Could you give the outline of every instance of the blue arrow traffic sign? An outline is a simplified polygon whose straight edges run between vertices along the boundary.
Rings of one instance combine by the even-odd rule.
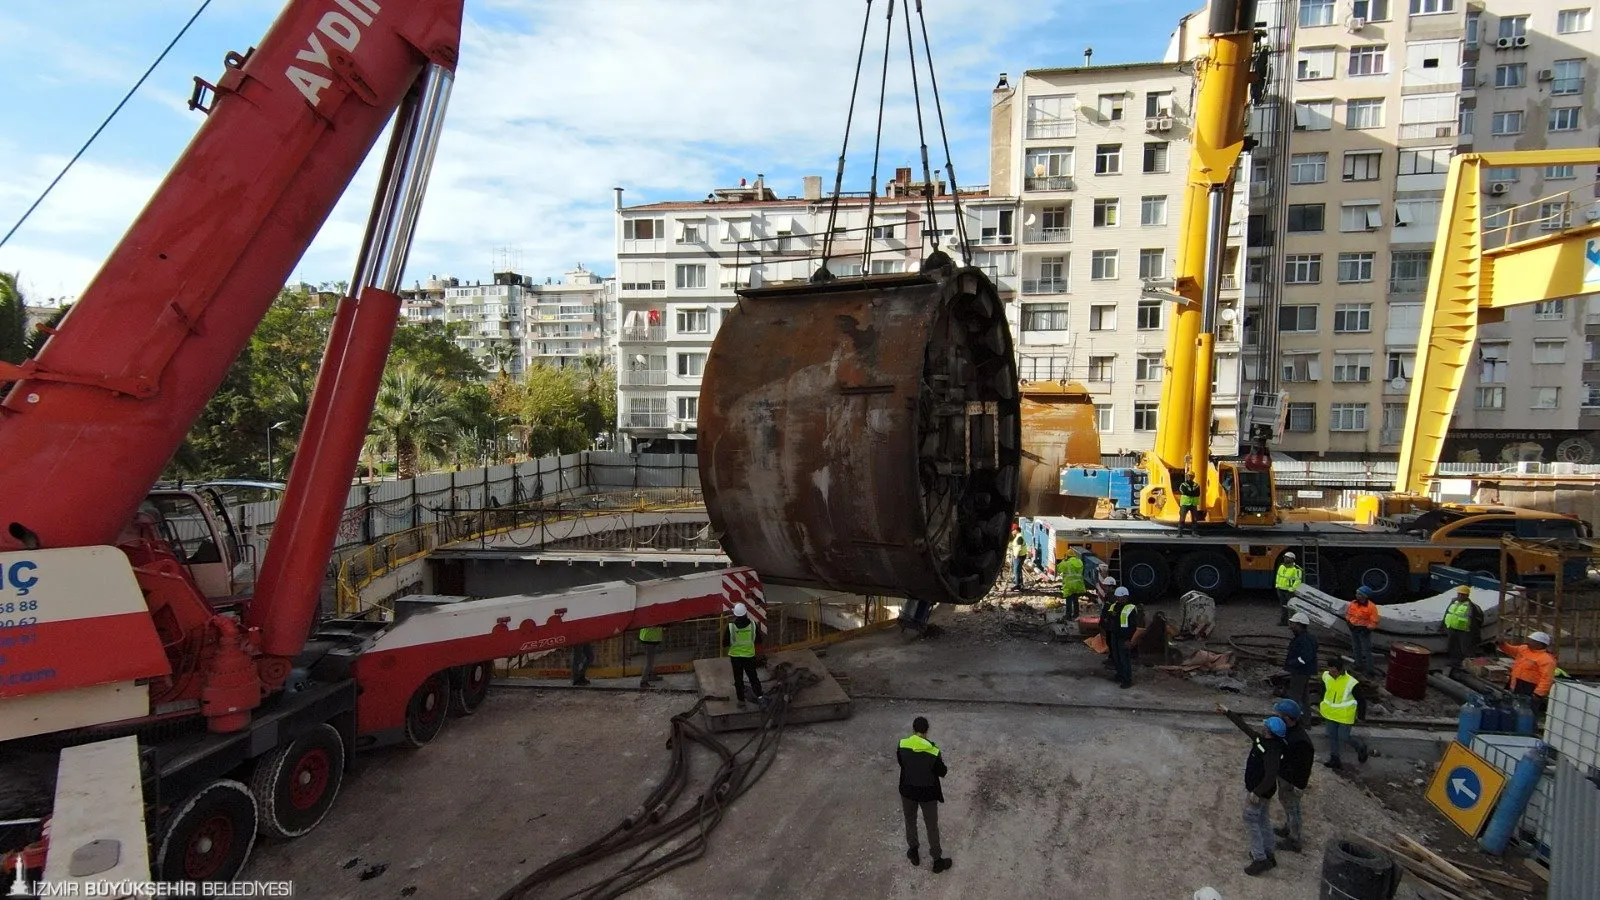
[[[1479,803],[1483,796],[1483,788],[1479,776],[1469,766],[1456,766],[1447,775],[1446,794],[1452,805],[1464,810],[1470,809]]]
[[[1585,263],[1583,283],[1585,288],[1590,288],[1600,284],[1600,240],[1591,239],[1586,242],[1585,251]]]

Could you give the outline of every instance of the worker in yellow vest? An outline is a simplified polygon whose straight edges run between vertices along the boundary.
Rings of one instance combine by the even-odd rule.
[[[1457,587],[1456,592],[1444,614],[1443,623],[1448,639],[1448,656],[1452,665],[1459,666],[1482,641],[1479,636],[1484,617],[1483,613],[1470,598],[1470,587],[1464,584]]]
[[[746,707],[746,697],[745,680],[748,679],[754,700],[759,704],[765,704],[765,699],[756,666],[757,626],[749,616],[747,607],[742,603],[736,603],[733,609],[734,619],[728,624],[728,654],[732,668],[737,707],[742,709]]]
[[[1357,751],[1359,762],[1364,763],[1368,760],[1369,750],[1365,742],[1352,733],[1357,719],[1358,705],[1355,695],[1358,680],[1346,670],[1342,659],[1335,658],[1321,675],[1324,688],[1324,696],[1319,708],[1324,721],[1329,747],[1329,758],[1323,765],[1335,770],[1342,769],[1341,748],[1347,743]]]
[[[1056,567],[1061,580],[1061,596],[1068,606],[1069,613],[1076,613],[1076,602],[1079,596],[1086,592],[1083,561],[1076,552],[1069,551]]]
[[[1289,625],[1289,602],[1294,592],[1302,583],[1302,571],[1293,552],[1284,552],[1275,574],[1275,587],[1280,608],[1280,625]]]
[[[661,677],[654,674],[654,668],[657,655],[664,640],[664,629],[660,626],[648,626],[639,628],[638,639],[645,656],[641,674],[640,688],[647,688],[651,683],[660,681]]]
[[[1179,507],[1178,535],[1182,536],[1186,533],[1185,522],[1189,533],[1196,534],[1201,493],[1200,488],[1192,471],[1186,471],[1184,478],[1177,488]]]
[[[1010,550],[1012,573],[1012,589],[1017,592],[1021,592],[1024,586],[1023,577],[1024,564],[1029,554],[1028,544],[1022,532],[1019,524],[1013,524]]]

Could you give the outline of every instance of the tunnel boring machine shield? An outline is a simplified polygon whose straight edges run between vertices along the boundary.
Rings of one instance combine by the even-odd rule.
[[[699,415],[699,469],[710,520],[731,560],[755,568],[768,583],[959,604],[974,603],[987,593],[1001,568],[1018,495],[1021,439],[1017,372],[1003,303],[984,272],[947,263],[916,273],[785,284],[744,290],[718,331],[703,374]]]

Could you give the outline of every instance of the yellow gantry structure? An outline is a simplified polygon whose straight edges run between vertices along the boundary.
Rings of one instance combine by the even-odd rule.
[[[1425,494],[1440,457],[1466,371],[1471,363],[1479,325],[1501,321],[1506,308],[1600,291],[1600,223],[1587,224],[1485,249],[1486,239],[1499,232],[1508,238],[1514,233],[1515,209],[1507,212],[1508,225],[1484,231],[1482,189],[1484,171],[1490,167],[1600,166],[1600,148],[1565,150],[1517,151],[1460,155],[1451,160],[1418,339],[1413,381],[1394,488],[1398,493]]]

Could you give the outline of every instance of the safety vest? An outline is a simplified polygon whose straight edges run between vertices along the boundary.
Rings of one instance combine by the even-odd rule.
[[[1292,591],[1302,584],[1302,575],[1301,570],[1298,566],[1286,563],[1278,567],[1275,579],[1275,587],[1279,590]]]
[[[1320,713],[1324,719],[1340,724],[1353,725],[1357,717],[1357,702],[1354,696],[1354,689],[1358,682],[1355,677],[1347,673],[1335,678],[1325,671],[1321,676],[1325,690],[1324,697],[1319,706]]]
[[[1448,607],[1444,619],[1446,629],[1456,631],[1470,631],[1471,621],[1470,613],[1471,603],[1470,599],[1460,598],[1452,601]]]
[[[1086,589],[1083,573],[1083,561],[1075,555],[1069,555],[1057,566],[1062,580],[1061,589],[1064,597],[1068,597],[1083,593]]]
[[[1020,532],[1014,535],[1012,543],[1012,551],[1015,556],[1020,557],[1025,555],[1027,547],[1026,540]]]
[[[1179,505],[1183,507],[1197,507],[1199,503],[1199,485],[1192,481],[1185,481],[1179,485]]]
[[[936,757],[940,755],[940,751],[938,747],[920,735],[915,733],[900,740],[898,748],[911,750],[915,752],[927,753]]]
[[[748,626],[741,628],[730,622],[729,626],[729,646],[728,655],[731,657],[750,658],[755,656],[755,647],[756,627],[753,622]]]
[[[1124,630],[1129,629],[1132,618],[1137,611],[1137,607],[1135,603],[1131,602],[1124,602],[1119,608],[1118,616],[1120,628]]]
[[[661,643],[664,638],[664,629],[659,626],[639,628],[638,639],[641,643]]]

